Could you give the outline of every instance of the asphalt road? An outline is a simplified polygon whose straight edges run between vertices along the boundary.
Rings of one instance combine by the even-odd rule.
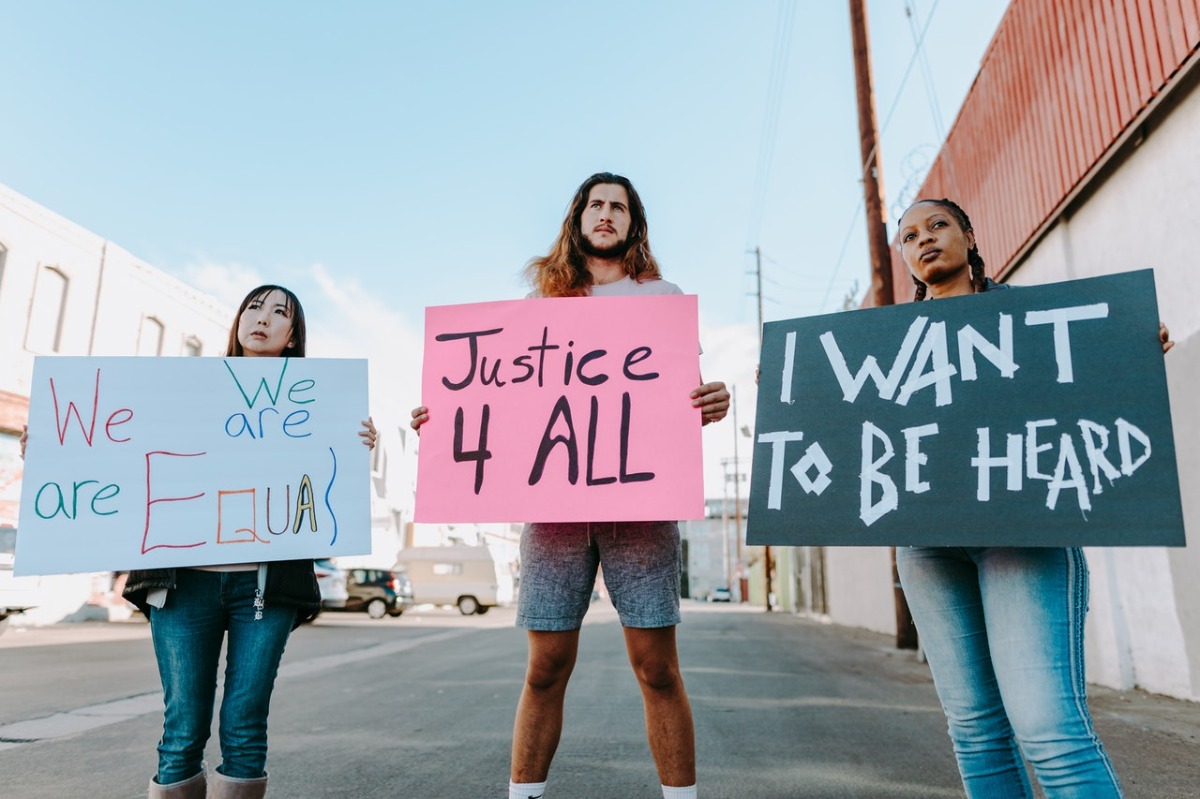
[[[894,650],[889,637],[745,607],[685,603],[679,646],[696,723],[700,795],[709,799],[959,797],[963,795],[927,668],[912,653]],[[482,617],[461,617],[453,610],[427,609],[376,622],[358,614],[329,614],[292,635],[272,705],[269,767],[272,798],[503,799],[506,795],[511,725],[524,667],[525,635],[513,628],[513,610],[500,608]],[[144,622],[74,624],[7,632],[0,640],[0,795],[7,799],[145,797],[161,726],[159,686]],[[661,795],[645,739],[639,694],[624,653],[620,628],[610,607],[598,602],[585,623],[579,662],[568,693],[564,734],[550,777],[548,799],[652,799]],[[1147,695],[1093,688],[1092,713],[1131,799],[1200,797],[1200,705]],[[210,763],[217,756],[215,739],[209,746]]]

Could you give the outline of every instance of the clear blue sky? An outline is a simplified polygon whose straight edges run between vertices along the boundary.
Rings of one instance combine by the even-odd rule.
[[[762,247],[765,320],[833,312],[857,283],[859,297],[868,283],[848,5],[837,0],[722,2],[687,0],[592,2],[199,2],[0,0],[0,182],[173,274],[217,294],[237,295],[258,279],[297,288],[313,320],[314,352],[321,332],[338,353],[373,353],[372,380],[391,390],[385,415],[415,405],[416,361],[396,355],[392,375],[375,376],[380,355],[420,340],[424,306],[522,297],[521,266],[550,245],[575,187],[590,173],[607,169],[629,175],[647,203],[651,242],[668,278],[700,297],[706,377],[741,384],[743,424],[752,413],[756,318],[752,247]],[[888,207],[913,190],[954,119],[1008,0],[873,0],[868,7]],[[913,61],[914,39],[929,19],[924,60]]]

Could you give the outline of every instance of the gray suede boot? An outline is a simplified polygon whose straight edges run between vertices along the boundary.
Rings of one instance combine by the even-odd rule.
[[[149,781],[148,799],[206,799],[206,776],[203,770],[191,778],[166,785],[162,785],[156,782],[154,778]]]
[[[266,795],[268,779],[266,773],[262,778],[252,779],[243,779],[230,777],[222,774],[214,769],[208,784],[208,799],[261,799]]]

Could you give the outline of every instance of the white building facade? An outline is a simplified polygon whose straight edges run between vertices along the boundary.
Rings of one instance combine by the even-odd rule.
[[[122,356],[223,356],[237,309],[149,265],[127,251],[0,184],[0,529],[18,526],[22,468],[18,441],[27,417],[34,360],[37,356],[71,355]],[[372,460],[372,546],[375,554],[345,561],[391,566],[410,515],[413,481],[404,432],[384,429]],[[36,586],[37,607],[13,619],[14,624],[45,624],[63,620],[114,616],[128,611],[124,602],[110,593],[111,574],[20,578]],[[389,467],[389,451],[396,455]]]

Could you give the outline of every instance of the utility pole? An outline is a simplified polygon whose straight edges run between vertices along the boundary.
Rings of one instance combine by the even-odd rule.
[[[736,384],[731,389],[731,408],[733,413],[734,431],[734,461],[735,525],[737,546],[738,564],[742,564],[742,519],[740,501],[740,467],[738,455],[736,395]],[[739,578],[739,594],[744,602],[745,597],[741,595],[740,576]]]
[[[756,283],[758,326],[758,336],[759,352],[761,353],[763,333],[763,304],[762,281],[761,254],[760,246],[756,246],[754,250],[756,261]],[[772,608],[771,596],[772,592],[772,554],[770,545],[765,545],[764,551],[765,601],[765,612],[771,612]],[[740,432],[737,425],[736,408],[734,406],[734,425],[735,453]]]
[[[850,0],[850,7],[862,165],[861,179],[863,184],[866,222],[872,273],[872,294],[876,308],[894,304],[893,284],[884,208],[884,193],[877,135],[877,127],[865,0]]]
[[[763,333],[762,334],[763,323],[763,299],[762,282],[761,251],[759,246],[756,246],[754,250],[756,258],[756,290],[757,306],[758,338],[759,348],[761,352]]]
[[[871,290],[874,307],[883,307],[894,303],[894,287],[884,208],[884,192],[878,142],[867,18],[865,0],[849,0],[856,85],[864,202],[872,276]],[[916,631],[899,579],[894,546],[891,550],[891,560],[896,622],[896,647],[903,649],[917,648]]]

